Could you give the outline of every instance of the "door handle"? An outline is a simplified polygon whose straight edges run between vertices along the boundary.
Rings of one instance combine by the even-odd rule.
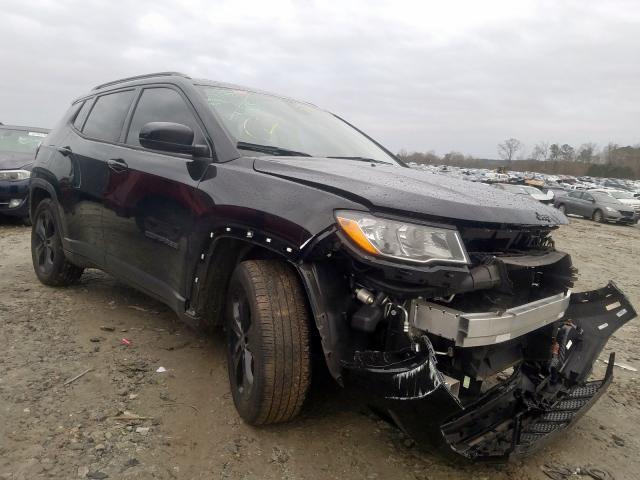
[[[112,158],[114,159],[109,159],[107,162],[108,167],[115,172],[118,173],[128,170],[128,166],[127,164],[123,159],[119,158]]]
[[[70,147],[68,146],[64,146],[66,147],[56,147],[56,150],[61,154],[64,156],[69,156],[73,153]]]

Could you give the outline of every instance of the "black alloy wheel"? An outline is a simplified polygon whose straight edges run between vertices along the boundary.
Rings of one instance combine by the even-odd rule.
[[[35,265],[36,269],[44,275],[49,275],[54,267],[54,263],[57,253],[54,244],[57,234],[52,214],[50,210],[42,210],[38,216],[33,230],[35,234],[33,242]]]
[[[227,344],[229,349],[231,374],[235,377],[235,383],[241,396],[245,399],[249,398],[251,394],[254,381],[254,356],[252,352],[251,336],[253,335],[252,326],[251,309],[244,290],[236,290],[233,294],[231,300],[231,316],[228,331],[228,340]]]
[[[235,407],[244,421],[251,425],[263,425],[289,421],[300,412],[311,381],[311,364],[309,323],[310,319],[303,287],[297,274],[291,266],[281,260],[246,260],[237,265],[232,275],[227,294],[226,310],[227,364],[231,391]]]
[[[56,217],[54,205],[50,198],[45,198],[36,206],[33,216],[33,221],[31,237],[31,247],[33,267],[37,277],[43,284],[51,286],[65,286],[73,283],[79,279],[82,274],[83,269],[69,262],[65,256],[63,249],[59,224]]]

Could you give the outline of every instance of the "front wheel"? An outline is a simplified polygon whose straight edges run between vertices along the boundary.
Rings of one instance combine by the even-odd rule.
[[[605,219],[602,211],[598,209],[599,210],[595,210],[592,216],[592,220],[598,223],[604,223],[605,221]]]
[[[37,206],[33,218],[31,238],[31,249],[33,266],[37,277],[43,284],[51,286],[65,286],[73,283],[79,279],[84,270],[72,264],[66,259],[62,246],[61,234],[54,210],[54,205],[50,199],[44,199]]]
[[[231,390],[235,406],[244,421],[252,425],[261,425],[288,421],[298,414],[305,399],[311,379],[309,320],[304,294],[297,275],[286,263],[275,260],[249,260],[239,264],[233,273],[228,293],[226,314],[227,360]]]

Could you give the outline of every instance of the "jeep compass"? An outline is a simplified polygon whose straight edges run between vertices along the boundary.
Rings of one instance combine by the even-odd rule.
[[[316,342],[335,381],[366,390],[374,407],[419,442],[443,446],[469,459],[501,459],[530,452],[575,422],[606,390],[612,380],[613,353],[605,377],[591,380],[591,368],[611,335],[636,315],[632,306],[612,281],[596,291],[572,293],[576,272],[568,255],[555,249],[551,233],[568,220],[555,208],[487,186],[408,168],[380,144],[343,119],[314,105],[248,88],[192,78],[176,73],[157,73],[102,84],[77,99],[39,149],[30,182],[33,263],[36,275],[45,285],[62,286],[78,280],[85,268],[99,268],[168,305],[186,322],[196,327],[224,327],[231,394],[240,416],[252,426],[288,421],[300,412],[311,381],[311,354]]]

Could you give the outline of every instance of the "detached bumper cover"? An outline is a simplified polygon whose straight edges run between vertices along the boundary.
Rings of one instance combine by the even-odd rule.
[[[609,338],[617,329],[636,316],[636,312],[622,292],[611,282],[605,287],[595,291],[573,294],[568,308],[562,320],[575,327],[563,340],[561,362],[549,370],[548,375],[543,378],[524,362],[508,380],[494,387],[472,403],[463,405],[451,392],[447,384],[447,378],[437,368],[435,354],[426,336],[419,352],[409,350],[398,352],[357,352],[353,363],[345,364],[345,381],[358,383],[377,397],[376,406],[386,412],[401,428],[418,442],[445,446],[449,450],[473,460],[504,460],[513,455],[525,455],[534,451],[554,436],[574,423],[606,390],[613,378],[613,353],[604,380],[586,381],[595,362]]]

